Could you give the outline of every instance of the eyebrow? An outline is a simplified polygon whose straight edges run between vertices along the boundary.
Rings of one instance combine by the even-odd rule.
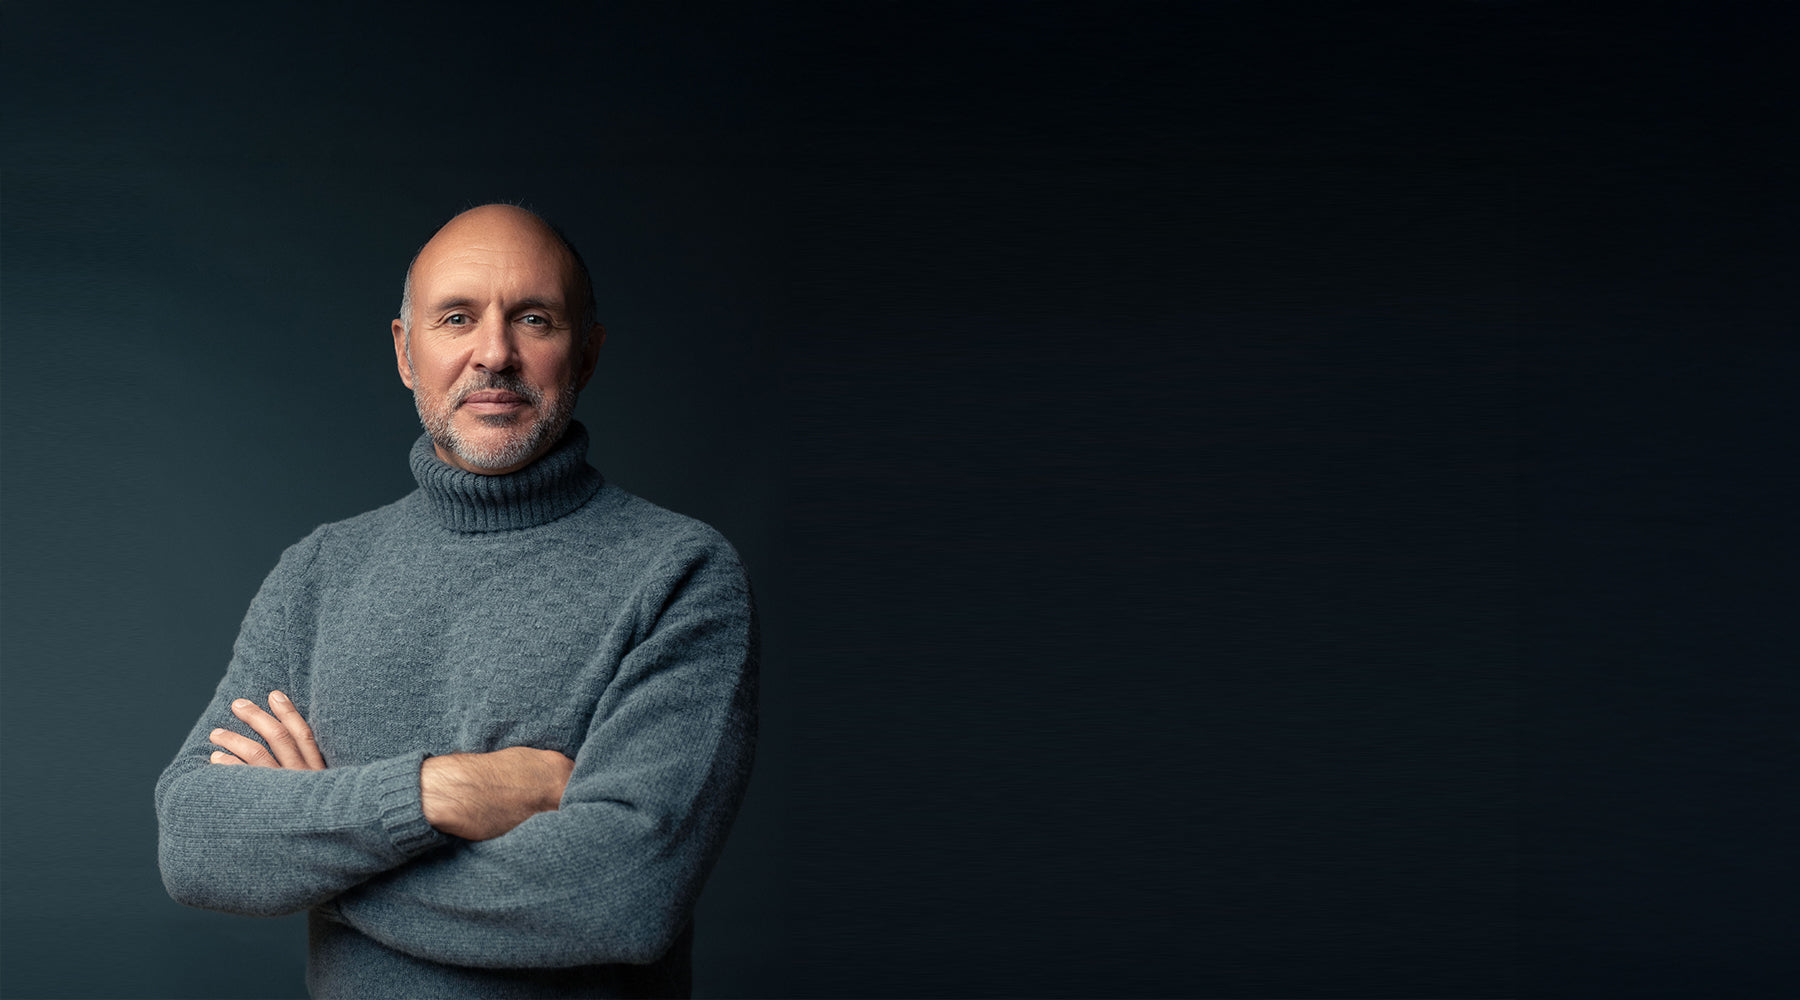
[[[471,307],[476,304],[472,298],[464,297],[453,297],[434,302],[430,308],[430,312],[440,312],[446,309],[457,307]]]
[[[562,312],[565,307],[560,300],[531,297],[520,300],[512,305],[513,311],[529,309],[541,309],[554,312]],[[432,305],[430,311],[434,313],[453,308],[473,308],[480,304],[475,299],[465,296],[456,296],[437,301]]]

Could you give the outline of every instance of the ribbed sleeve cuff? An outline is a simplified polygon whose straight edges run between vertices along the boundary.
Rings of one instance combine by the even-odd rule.
[[[448,840],[445,835],[431,827],[423,815],[420,779],[420,772],[426,753],[420,751],[371,764],[371,773],[379,798],[382,823],[396,848],[409,857]]]

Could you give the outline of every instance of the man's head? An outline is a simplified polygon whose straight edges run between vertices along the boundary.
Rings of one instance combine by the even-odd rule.
[[[585,266],[568,242],[534,213],[510,205],[485,205],[455,216],[419,252],[408,271],[400,318],[391,323],[401,381],[413,390],[419,415],[442,461],[476,473],[501,474],[524,468],[554,446],[569,423],[579,391],[590,379],[605,332],[594,319],[593,292]]]

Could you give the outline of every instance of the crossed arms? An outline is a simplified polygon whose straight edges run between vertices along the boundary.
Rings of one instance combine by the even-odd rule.
[[[430,756],[419,750],[329,767],[305,718],[310,681],[290,665],[307,662],[310,611],[289,609],[283,596],[312,593],[303,571],[311,555],[296,545],[259,593],[218,693],[158,783],[159,858],[169,893],[184,904],[266,916],[313,908],[402,953],[448,964],[496,968],[654,962],[684,929],[748,781],[755,727],[755,623],[742,574],[729,550],[691,553],[675,568],[673,590],[646,598],[656,615],[654,628],[619,660],[570,756],[530,747]],[[269,713],[246,699],[270,691]],[[245,725],[263,741],[230,730]]]
[[[455,754],[425,758],[420,771],[421,806],[426,822],[436,830],[471,841],[484,841],[499,837],[536,813],[557,810],[575,761],[560,752],[520,746],[484,753]],[[236,699],[231,706],[232,712],[262,738],[263,743],[221,727],[210,732],[211,742],[223,749],[211,753],[212,764],[253,766],[302,771],[321,771],[327,768],[311,728],[284,693],[275,690],[269,694],[270,714],[248,699]]]

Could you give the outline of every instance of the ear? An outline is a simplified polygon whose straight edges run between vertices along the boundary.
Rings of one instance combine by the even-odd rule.
[[[586,339],[580,364],[577,390],[584,389],[590,380],[596,367],[599,352],[605,340],[606,332],[603,324],[595,323]]]
[[[406,333],[405,328],[398,318],[391,323],[397,367],[401,380],[409,390],[414,388],[411,375],[411,367],[406,356]]]

